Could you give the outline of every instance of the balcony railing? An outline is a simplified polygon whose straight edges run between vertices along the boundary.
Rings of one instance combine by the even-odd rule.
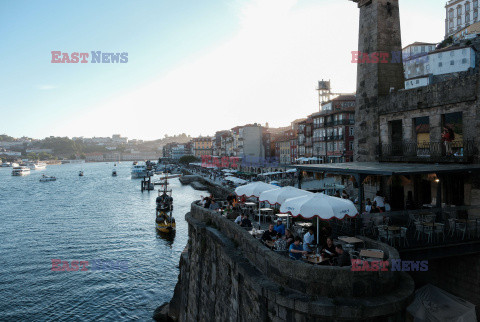
[[[458,162],[469,163],[473,161],[473,157],[478,154],[478,150],[473,139],[466,139],[462,141],[456,141],[450,142],[449,152],[447,149],[447,145],[443,142],[422,142],[418,143],[413,141],[408,141],[396,142],[388,144],[382,144],[379,152],[380,154],[380,161],[391,161],[414,162],[442,162],[446,163],[451,162]]]

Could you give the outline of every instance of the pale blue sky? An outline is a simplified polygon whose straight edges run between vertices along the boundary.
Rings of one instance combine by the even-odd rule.
[[[131,137],[150,139],[161,137],[166,133],[212,134],[216,131],[249,122],[267,122],[276,126],[286,125],[290,121],[318,110],[315,88],[316,80],[323,78],[331,79],[335,91],[354,91],[356,67],[349,62],[350,52],[357,47],[358,11],[354,3],[344,0],[142,0],[63,1],[0,0],[0,132],[16,136],[25,135],[40,138],[51,135],[72,136],[101,136],[119,133]],[[404,45],[414,41],[441,41],[444,33],[444,2],[437,0],[401,0],[401,13]],[[128,52],[129,63],[125,64],[50,64],[52,50],[67,52]]]

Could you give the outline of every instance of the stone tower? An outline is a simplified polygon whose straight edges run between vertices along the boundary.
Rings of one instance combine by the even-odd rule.
[[[399,6],[398,0],[350,0],[357,3],[360,11],[358,52],[370,54],[367,60],[365,55],[360,54],[357,70],[357,85],[355,139],[355,161],[364,162],[375,161],[380,142],[378,106],[377,102],[378,96],[386,96],[392,91],[396,91],[404,88],[404,75],[403,71]],[[371,54],[378,54],[381,58],[377,63]]]

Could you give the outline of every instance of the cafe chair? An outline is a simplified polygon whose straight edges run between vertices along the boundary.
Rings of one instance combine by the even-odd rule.
[[[408,246],[408,242],[407,237],[408,228],[406,227],[401,227],[400,236],[400,238],[399,245],[401,241],[403,238],[403,245],[404,247]]]
[[[444,231],[445,229],[445,225],[443,224],[437,223],[439,224],[435,224],[434,232],[436,237],[440,235],[442,235],[442,240],[445,241],[445,235]]]
[[[466,235],[467,227],[466,223],[456,222],[455,225],[455,232],[456,230],[457,234],[459,233],[463,233],[462,236],[462,240],[464,240]]]

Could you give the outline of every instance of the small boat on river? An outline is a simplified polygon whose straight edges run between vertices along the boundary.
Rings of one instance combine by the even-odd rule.
[[[41,182],[56,181],[56,177],[52,176],[50,176],[42,175],[42,176],[39,181]]]
[[[164,233],[170,233],[174,232],[176,228],[176,224],[172,214],[173,209],[173,205],[172,190],[168,188],[168,183],[166,179],[160,190],[159,188],[159,195],[156,199],[156,228],[159,232]]]

